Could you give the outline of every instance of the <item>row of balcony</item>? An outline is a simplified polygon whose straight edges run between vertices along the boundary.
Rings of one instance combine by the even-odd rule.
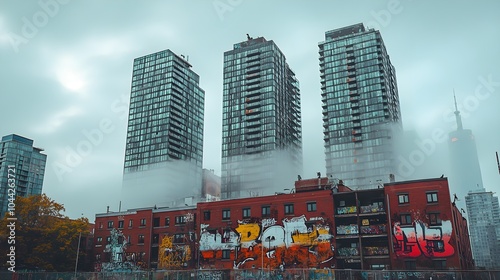
[[[338,235],[340,235],[349,236],[362,234],[360,235],[383,235],[387,234],[387,228],[386,224],[365,225],[359,226],[356,224],[350,224],[348,225],[340,225],[336,227],[337,236]]]
[[[366,256],[385,256],[389,255],[389,248],[385,246],[373,246],[371,247],[364,247],[363,250],[363,255]],[[337,249],[337,255],[340,257],[347,257],[360,256],[360,252],[358,248],[356,247],[342,247]]]
[[[337,207],[336,210],[336,214],[339,215],[352,214],[360,214],[379,213],[385,213],[384,205],[379,203],[373,203],[375,204],[360,206],[359,209],[359,213],[358,212],[358,207],[356,206],[351,206]]]

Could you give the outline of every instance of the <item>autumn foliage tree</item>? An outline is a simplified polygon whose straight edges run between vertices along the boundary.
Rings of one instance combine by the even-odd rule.
[[[11,230],[6,226],[13,220],[6,220],[10,216],[6,215],[0,222],[0,252],[6,252],[11,246],[15,246],[15,261],[16,271],[25,268],[36,268],[48,271],[70,271],[74,270],[79,237],[81,232],[83,237],[87,235],[89,231],[89,223],[87,218],[82,218],[73,220],[62,214],[65,210],[63,205],[56,202],[48,197],[44,194],[26,197],[17,197],[15,201],[15,206],[14,217],[18,219],[15,222],[15,244],[11,245],[6,242]],[[2,265],[8,267],[6,254],[0,254],[0,261]],[[84,258],[85,252],[84,248],[81,248],[79,258]]]

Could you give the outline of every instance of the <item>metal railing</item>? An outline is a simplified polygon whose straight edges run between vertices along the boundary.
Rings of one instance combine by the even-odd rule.
[[[460,271],[452,271],[448,270],[438,271],[413,271],[357,270],[325,269],[289,269],[279,270],[242,269],[238,270],[176,270],[143,272],[77,272],[79,273],[69,272],[65,273],[59,272],[0,272],[0,279],[3,280],[168,280],[172,279],[179,280],[195,279],[200,280],[250,280],[273,279],[280,280],[291,279],[324,280],[322,279],[351,280],[451,280],[500,280],[500,271],[486,270]]]

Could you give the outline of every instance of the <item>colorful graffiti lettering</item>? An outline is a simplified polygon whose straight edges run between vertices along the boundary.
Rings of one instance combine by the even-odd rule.
[[[268,268],[277,268],[281,265],[286,264],[302,267],[315,266],[332,260],[334,255],[331,243],[333,236],[330,232],[330,226],[322,219],[316,219],[309,221],[303,216],[289,219],[285,218],[280,226],[274,219],[263,219],[260,224],[257,222],[239,221],[237,228],[211,229],[207,224],[201,225],[200,246],[200,253],[204,259],[212,259],[220,256],[223,250],[230,250],[234,261],[234,268],[252,268],[264,266]]]
[[[161,246],[160,244],[159,250],[158,267],[162,269],[168,269],[181,268],[184,263],[188,262],[191,258],[191,248],[187,245],[174,245],[173,242],[174,237],[166,235],[162,239]]]
[[[452,230],[451,221],[442,221],[442,225],[428,226],[420,220],[416,220],[412,226],[408,227],[401,226],[399,222],[395,222],[393,225],[394,251],[398,257],[416,257],[423,255],[426,257],[445,257],[452,256],[455,251],[453,246],[449,243],[451,238]]]

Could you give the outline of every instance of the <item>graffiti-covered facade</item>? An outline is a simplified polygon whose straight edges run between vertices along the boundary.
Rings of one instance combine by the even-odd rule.
[[[444,269],[472,269],[473,265],[466,220],[451,200],[446,178],[390,183],[379,189],[353,191],[339,182],[330,181],[327,177],[296,181],[295,189],[269,196],[202,202],[194,206],[171,208],[148,208],[96,215],[95,251],[96,270],[112,265],[144,270],[150,269],[165,270],[194,269],[275,269],[279,270],[308,268],[325,269],[401,270]],[[115,227],[123,237],[117,241],[110,237]],[[122,247],[108,246],[114,242]]]
[[[391,229],[390,240],[393,252],[392,265],[399,269],[473,269],[473,264],[469,238],[466,221],[451,200],[447,178],[432,179],[391,183],[385,185],[385,191],[390,209],[388,217]]]
[[[228,268],[243,269],[254,268],[275,269],[284,267],[297,268],[329,268],[334,266],[335,251],[333,241],[333,208],[330,189],[321,189],[311,192],[279,194],[271,196],[237,199],[198,204],[198,215],[200,219],[200,268]]]

